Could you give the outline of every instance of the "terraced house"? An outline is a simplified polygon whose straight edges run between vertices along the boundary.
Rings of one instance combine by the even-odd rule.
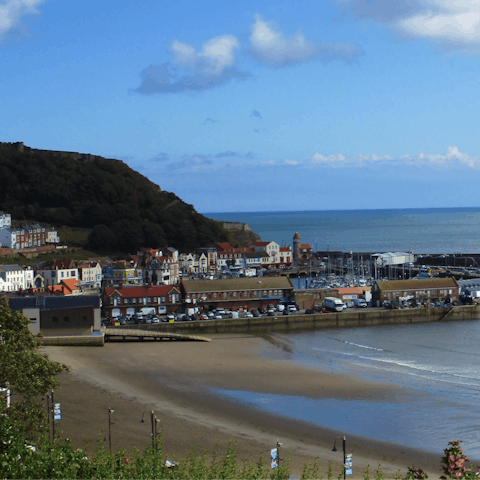
[[[156,314],[170,313],[181,307],[180,290],[174,286],[159,286],[151,285],[124,285],[120,287],[108,287],[104,290],[102,306],[105,317],[117,317],[123,315],[133,315],[145,307],[153,307]]]

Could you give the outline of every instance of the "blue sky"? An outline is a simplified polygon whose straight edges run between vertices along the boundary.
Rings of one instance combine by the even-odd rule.
[[[477,183],[480,178],[480,1],[474,0],[348,0],[236,2],[173,0],[116,1],[66,0],[0,0],[0,142],[22,141],[33,148],[76,151],[120,159],[168,191],[173,192],[202,212],[353,209],[480,206]]]

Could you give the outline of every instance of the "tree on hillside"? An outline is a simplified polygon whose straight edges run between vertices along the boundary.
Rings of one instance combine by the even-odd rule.
[[[39,402],[38,397],[59,386],[55,376],[63,371],[68,371],[68,366],[49,360],[47,356],[39,354],[35,339],[28,326],[30,320],[21,313],[12,311],[9,307],[7,297],[3,296],[0,301],[0,388],[9,390],[11,394],[11,404],[8,408],[6,402],[0,402],[0,414],[6,414],[9,418],[19,421],[25,425],[27,434],[31,435],[44,429],[46,425],[47,416],[45,407]]]

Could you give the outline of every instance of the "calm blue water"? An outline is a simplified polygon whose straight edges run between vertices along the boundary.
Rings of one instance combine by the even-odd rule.
[[[346,434],[354,434],[414,447],[441,454],[449,441],[460,439],[468,456],[478,461],[480,457],[480,354],[480,320],[431,324],[375,326],[363,328],[333,329],[304,333],[274,334],[275,344],[287,344],[289,349],[282,349],[282,355],[292,362],[334,373],[348,373],[376,382],[399,385],[406,389],[392,401],[378,402],[338,399],[317,399],[237,391],[217,391],[218,394],[234,401],[245,403],[254,408],[316,424],[333,428]]]
[[[410,251],[417,253],[480,253],[480,208],[452,208],[450,209],[425,209],[322,211],[226,213],[207,213],[207,217],[217,220],[247,223],[253,231],[260,235],[264,241],[271,240],[282,246],[291,245],[294,234],[297,230],[303,243],[309,243],[316,250],[367,252]]]

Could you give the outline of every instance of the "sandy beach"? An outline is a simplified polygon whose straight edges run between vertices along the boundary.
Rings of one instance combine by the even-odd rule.
[[[211,342],[126,342],[110,343],[102,347],[42,347],[51,359],[68,364],[72,372],[58,376],[62,387],[55,392],[55,401],[62,404],[62,420],[57,423],[57,430],[73,440],[74,446],[96,445],[100,438],[102,443],[108,428],[108,408],[114,409],[112,431],[112,448],[144,448],[150,440],[150,411],[154,411],[160,421],[164,448],[170,458],[184,458],[192,445],[199,451],[212,452],[217,442],[223,452],[231,439],[236,440],[238,458],[256,461],[261,451],[265,452],[263,460],[268,461],[267,452],[278,440],[283,443],[282,457],[290,458],[291,474],[300,477],[304,463],[311,463],[318,455],[321,476],[326,477],[329,461],[333,465],[335,479],[342,469],[341,441],[337,441],[338,452],[332,452],[334,440],[346,433],[279,417],[220,398],[211,389],[238,390],[320,398],[359,399],[374,401],[405,401],[401,387],[366,382],[347,375],[336,375],[291,364],[286,360],[287,344],[280,344],[267,336],[263,338],[249,335],[214,335]],[[370,463],[370,471],[374,472],[379,461],[385,478],[393,478],[399,467],[404,475],[408,466],[422,467],[432,479],[440,476],[440,456],[400,446],[348,435],[346,452],[354,454],[354,475],[348,478],[363,478],[363,468]],[[140,423],[143,413],[146,423]]]

